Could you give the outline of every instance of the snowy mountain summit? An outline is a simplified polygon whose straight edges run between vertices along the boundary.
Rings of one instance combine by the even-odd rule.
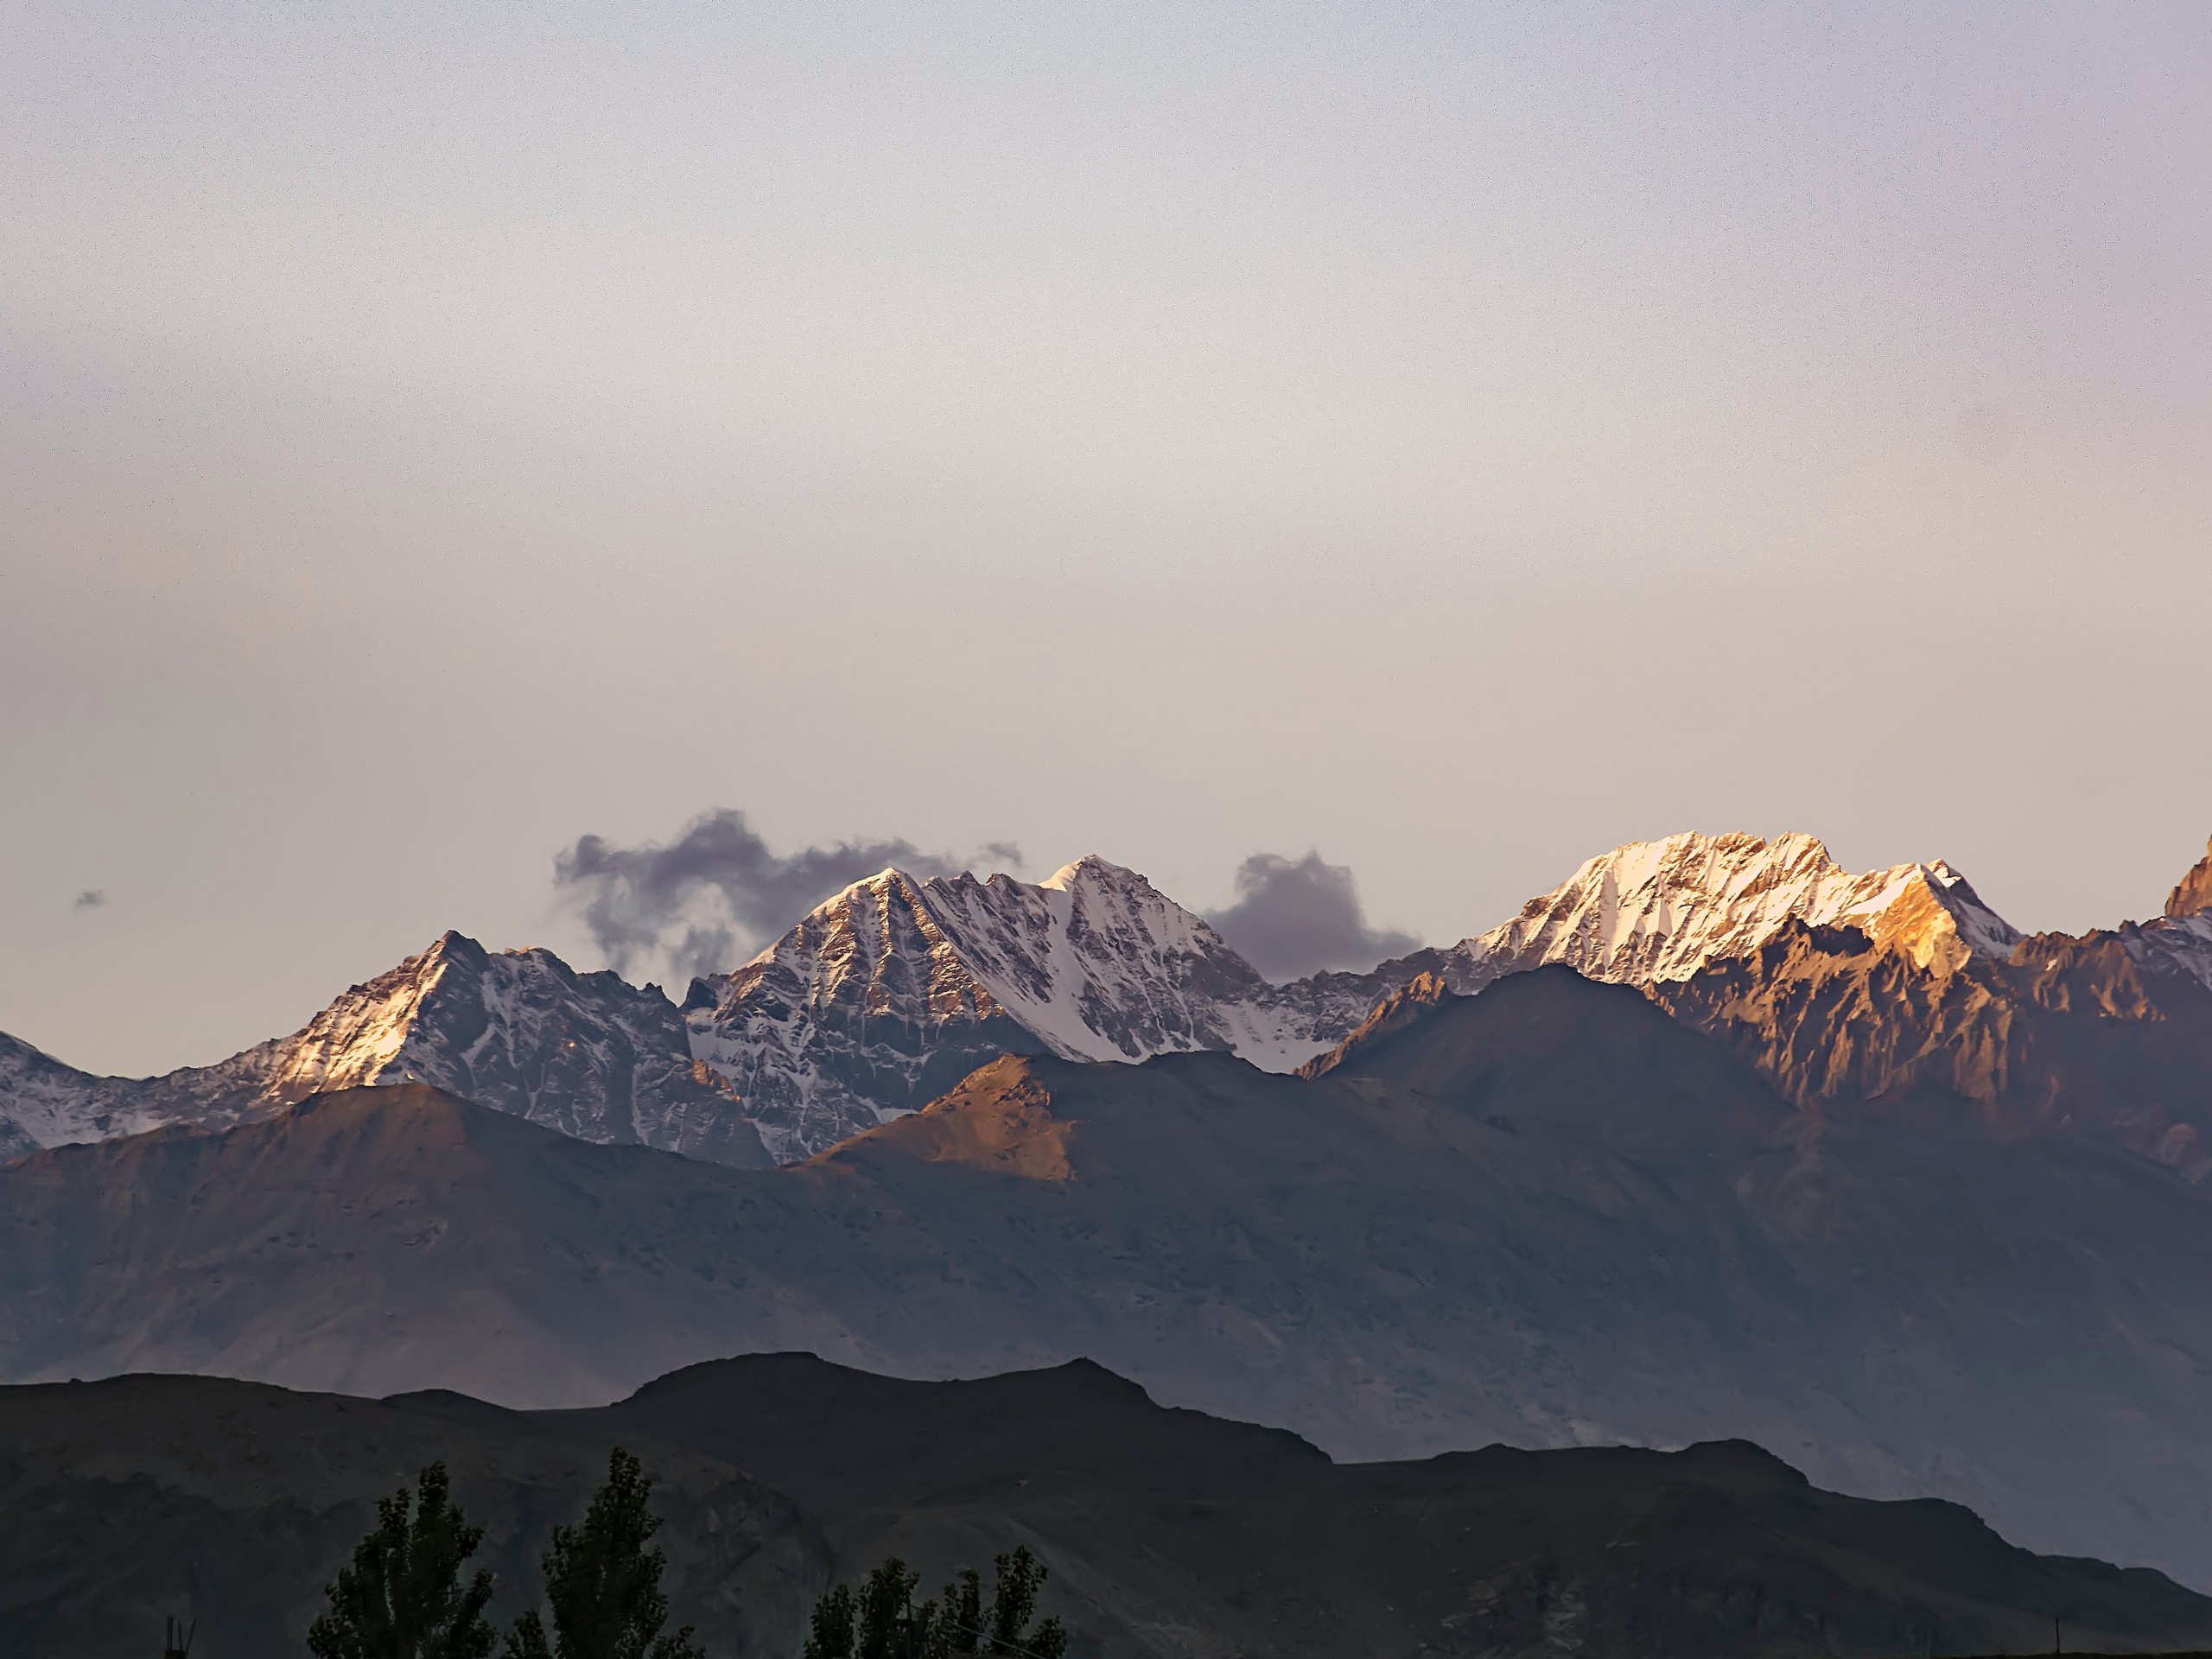
[[[678,1010],[656,987],[633,988],[611,972],[578,974],[545,949],[495,953],[451,931],[390,971],[343,993],[298,1033],[264,1043],[212,1066],[188,1068],[149,1079],[91,1077],[14,1039],[0,1037],[0,1153],[107,1138],[178,1123],[214,1129],[272,1115],[321,1090],[403,1082],[423,1082],[588,1141],[652,1145],[722,1162],[756,1166],[768,1161],[756,1137],[713,1074],[690,1059]]]
[[[1989,907],[1963,875],[1940,859],[1859,874],[1843,868],[1815,836],[1688,834],[1630,843],[1587,861],[1560,888],[1528,902],[1512,919],[1445,952],[1441,971],[1450,989],[1467,995],[1508,974],[1560,962],[1591,979],[1633,984],[1649,991],[1689,982],[1717,963],[1750,960],[1793,926],[1849,929],[1922,972],[1944,978],[1978,965],[2027,964],[2108,939],[2135,965],[2163,977],[2188,979],[2212,989],[2212,851],[2176,888],[2161,916],[2083,937],[2024,934]]]
[[[755,959],[728,976],[696,981],[686,1006],[693,1054],[727,1080],[779,1160],[803,1157],[934,1099],[987,1059],[1006,1053],[1046,1053],[1084,1061],[1133,1061],[1170,1052],[1231,1052],[1268,1071],[1287,1071],[1339,1042],[1384,990],[1373,976],[1326,975],[1289,986],[1270,985],[1207,924],[1132,871],[1090,855],[1033,886],[1005,874],[917,879],[889,868],[832,897]]]
[[[1554,892],[1529,901],[1514,918],[1447,951],[1446,983],[1464,995],[1506,975],[1557,962],[1592,979],[1650,986],[1688,979],[1717,959],[1751,957],[1790,924],[1858,928],[1878,946],[1899,950],[1922,969],[1954,967],[1975,956],[2005,961],[2023,936],[1984,904],[1964,878],[1938,859],[1858,875],[1843,869],[1814,836],[1790,833],[1768,840],[1752,835],[1683,833],[1649,842],[1631,842],[1587,861]]]

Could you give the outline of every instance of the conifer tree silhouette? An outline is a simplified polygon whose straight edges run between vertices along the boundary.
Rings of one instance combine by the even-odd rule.
[[[552,1623],[551,1638],[537,1608],[529,1609],[518,1619],[505,1643],[506,1659],[705,1659],[689,1627],[663,1635],[670,1603],[659,1583],[665,1564],[664,1552],[651,1541],[662,1522],[648,1508],[653,1482],[635,1456],[618,1446],[610,1454],[608,1471],[579,1526],[557,1526],[543,1561],[545,1596]]]
[[[325,1592],[330,1605],[310,1626],[306,1643],[315,1659],[488,1659],[496,1635],[483,1613],[493,1591],[492,1574],[480,1568],[464,1583],[461,1571],[483,1535],[450,1500],[447,1468],[438,1461],[421,1471],[413,1502],[405,1488],[378,1502],[378,1524],[359,1545]]]
[[[1025,1547],[995,1557],[994,1595],[988,1608],[982,1603],[979,1573],[965,1570],[944,1587],[940,1598],[915,1605],[912,1595],[920,1576],[895,1555],[877,1565],[856,1593],[849,1586],[836,1585],[817,1601],[802,1659],[954,1659],[954,1656],[988,1655],[1007,1659],[1064,1659],[1068,1637],[1058,1618],[1050,1618],[1029,1628],[1047,1571]]]

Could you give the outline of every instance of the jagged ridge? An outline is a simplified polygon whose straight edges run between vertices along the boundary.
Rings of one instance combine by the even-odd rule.
[[[132,1134],[175,1122],[217,1129],[276,1113],[320,1091],[385,1083],[423,1082],[589,1141],[647,1144],[725,1163],[765,1164],[766,1154],[715,1075],[690,1057],[680,1012],[657,987],[632,988],[612,972],[578,974],[545,949],[491,954],[474,940],[450,931],[393,969],[341,995],[298,1033],[257,1046],[213,1066],[185,1069],[146,1080],[90,1077],[11,1039],[0,1039],[0,1099],[21,1142],[50,1146]]]

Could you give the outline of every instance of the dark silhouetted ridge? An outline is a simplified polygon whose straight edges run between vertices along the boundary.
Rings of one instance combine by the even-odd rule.
[[[369,1401],[184,1376],[0,1389],[0,1476],[11,1513],[39,1522],[0,1529],[0,1629],[26,1653],[129,1656],[163,1613],[184,1605],[226,1653],[291,1651],[324,1584],[373,1516],[372,1503],[434,1457],[446,1460],[512,1613],[556,1521],[577,1514],[614,1443],[635,1450],[654,1474],[673,1613],[722,1659],[782,1659],[796,1649],[813,1596],[897,1552],[931,1583],[1020,1541],[1051,1569],[1045,1605],[1075,1633],[1073,1652],[1177,1659],[1195,1651],[1317,1659],[1567,1651],[1603,1659],[1692,1653],[1717,1659],[2034,1650],[2057,1611],[2082,1649],[2196,1649],[2212,1641],[2212,1602],[2155,1573],[2016,1549],[1956,1504],[1868,1502],[1819,1490],[1787,1463],[1740,1440],[1681,1450],[1488,1448],[1409,1463],[1334,1464],[1293,1436],[1155,1405],[1137,1386],[1090,1362],[966,1381],[906,1382],[785,1352],[689,1367],[605,1409],[519,1414],[442,1392]]]

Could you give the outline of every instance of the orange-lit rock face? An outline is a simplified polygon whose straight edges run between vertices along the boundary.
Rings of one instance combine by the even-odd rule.
[[[2167,899],[2164,913],[2169,918],[2180,919],[2198,915],[2212,909],[2212,840],[2208,840],[2207,855],[2178,883]]]
[[[824,1162],[866,1156],[879,1150],[925,1163],[957,1165],[1040,1181],[1064,1182],[1074,1178],[1069,1153],[1078,1125],[1055,1114],[1052,1096],[1027,1058],[1007,1056],[978,1070],[949,1094],[919,1113],[903,1117],[847,1143],[844,1148],[822,1155]]]

